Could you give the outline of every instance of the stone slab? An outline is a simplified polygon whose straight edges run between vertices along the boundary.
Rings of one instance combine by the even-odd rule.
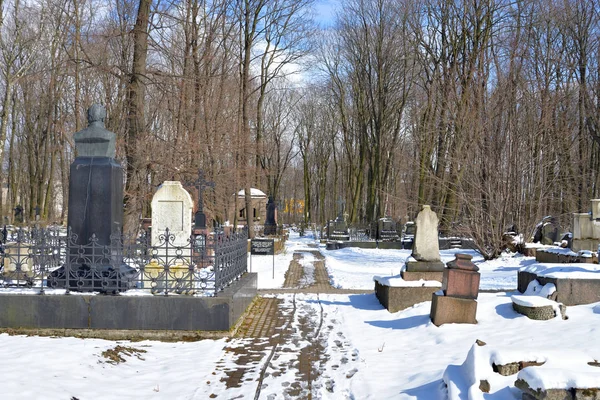
[[[407,261],[406,264],[406,271],[413,272],[443,272],[446,268],[444,263],[440,261]]]
[[[429,280],[433,280],[441,282],[443,281],[443,272],[431,272],[409,271],[402,271],[401,274],[402,278],[407,281]]]
[[[552,298],[555,301],[562,303],[566,306],[571,306],[595,303],[600,301],[600,279],[574,279],[552,278],[537,275],[533,273],[525,271],[518,271],[518,288],[519,292],[524,293],[528,285],[531,281],[536,280],[542,285],[549,283],[553,283],[556,287],[556,291]]]
[[[392,287],[380,284],[379,282],[375,281],[375,294],[379,301],[389,312],[394,313],[413,306],[418,303],[430,301],[432,294],[440,288],[438,287]]]
[[[437,326],[448,323],[461,323],[476,324],[476,320],[477,300],[465,299],[435,294],[432,295],[432,303],[430,317],[433,323]]]
[[[471,299],[477,299],[478,295],[480,279],[480,273],[477,272],[446,268],[443,274],[443,281],[442,289],[446,296],[450,296]]]
[[[215,297],[173,296],[130,296],[80,295],[0,295],[0,328],[57,329],[147,330],[218,331],[227,331],[233,328],[257,293],[257,273],[247,273]]]
[[[38,328],[88,328],[88,320],[89,298],[92,296],[64,295],[48,295],[0,294],[0,327],[5,328],[25,328],[29,329]]]

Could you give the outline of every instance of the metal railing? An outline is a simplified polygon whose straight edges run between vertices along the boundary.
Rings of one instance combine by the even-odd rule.
[[[81,244],[76,235],[55,229],[22,228],[8,234],[4,243],[0,243],[0,289],[29,289],[40,294],[50,290],[56,290],[115,294],[127,291],[127,294],[162,294],[215,295],[236,280],[247,271],[247,231],[227,234],[219,232],[202,235],[192,235],[183,243],[176,241],[176,236],[167,230],[159,236],[157,242],[152,243],[149,235],[133,238],[121,235],[110,237],[110,243],[103,243],[94,235],[85,244]]]

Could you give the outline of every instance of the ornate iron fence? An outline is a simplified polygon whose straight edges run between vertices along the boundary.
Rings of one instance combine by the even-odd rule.
[[[78,236],[51,229],[20,229],[9,234],[5,243],[0,245],[0,288],[27,289],[43,293],[47,290],[56,290],[88,292],[139,294],[163,294],[214,295],[229,285],[247,271],[247,231],[227,235],[221,232],[190,236],[184,243],[176,241],[176,236],[167,230],[159,236],[158,242],[152,244],[149,235],[135,238],[124,236],[111,236],[110,243],[101,243],[94,235],[86,244],[80,244]]]

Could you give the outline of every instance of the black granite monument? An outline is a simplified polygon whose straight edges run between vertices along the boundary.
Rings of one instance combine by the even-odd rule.
[[[14,222],[17,223],[23,223],[23,209],[21,205],[19,203],[14,209]]]
[[[118,242],[122,234],[123,224],[123,169],[119,162],[115,160],[115,134],[105,129],[104,124],[106,110],[102,105],[94,104],[88,110],[88,127],[74,134],[77,156],[70,167],[68,225],[70,232],[68,266],[55,271],[49,279],[54,286],[66,285],[65,272],[69,274],[69,288],[74,290],[89,291],[121,291],[127,289],[128,282],[137,274],[136,270],[123,263],[119,246],[115,244],[115,237]],[[53,278],[59,280],[52,283]]]
[[[215,188],[215,183],[211,181],[206,181],[202,170],[199,170],[199,174],[198,178],[194,183],[198,191],[198,197],[197,210],[194,217],[194,229],[206,229],[206,216],[203,210],[203,194],[206,188]]]
[[[264,235],[275,235],[277,232],[277,206],[272,196],[270,196],[266,206],[266,219],[264,225]]]

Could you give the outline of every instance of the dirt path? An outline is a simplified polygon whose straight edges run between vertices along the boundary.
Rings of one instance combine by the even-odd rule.
[[[336,383],[327,373],[327,364],[332,371],[342,367],[347,370],[346,379],[351,379],[357,369],[351,366],[359,357],[337,326],[334,318],[327,321],[320,298],[320,293],[364,293],[369,291],[351,291],[335,289],[331,286],[323,255],[316,249],[295,252],[285,276],[284,289],[263,291],[250,308],[235,337],[229,339],[222,358],[217,364],[213,375],[219,378],[219,384],[225,386],[232,395],[226,398],[263,399],[316,399],[323,388],[331,393],[335,393]],[[209,386],[216,383],[208,381]]]

